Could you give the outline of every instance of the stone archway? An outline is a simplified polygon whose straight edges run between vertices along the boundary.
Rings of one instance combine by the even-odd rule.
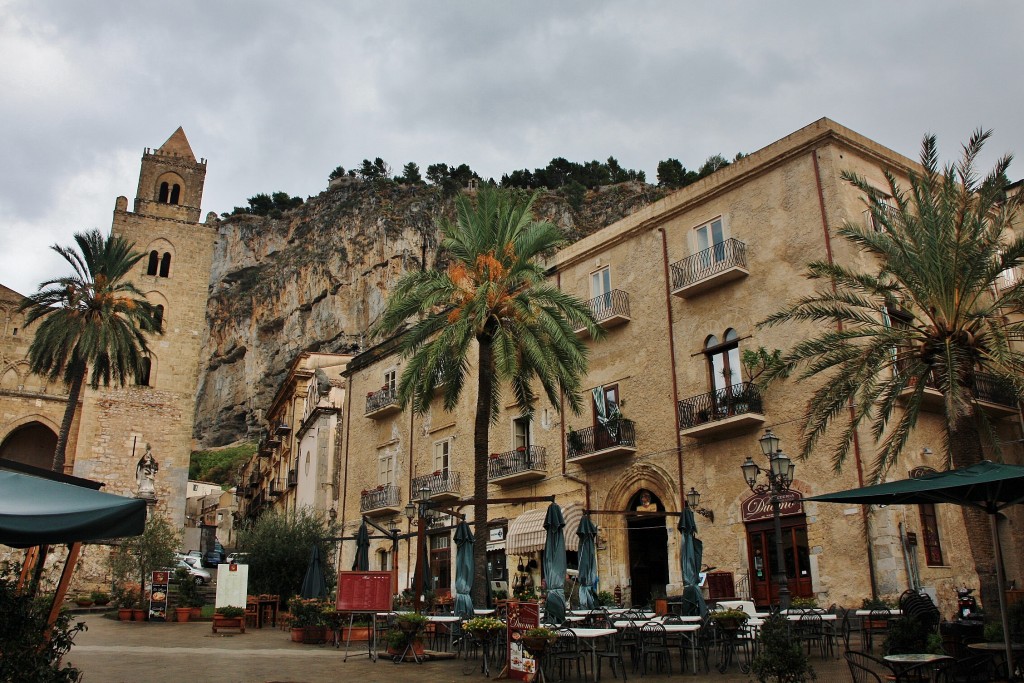
[[[17,462],[49,470],[52,466],[57,440],[57,435],[55,431],[44,423],[37,421],[30,421],[12,430],[0,443],[0,457]]]

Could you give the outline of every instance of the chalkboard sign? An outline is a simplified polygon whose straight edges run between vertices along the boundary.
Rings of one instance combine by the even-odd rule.
[[[336,607],[337,611],[363,611],[384,612],[392,610],[392,572],[371,572],[351,571],[349,572],[339,572]]]

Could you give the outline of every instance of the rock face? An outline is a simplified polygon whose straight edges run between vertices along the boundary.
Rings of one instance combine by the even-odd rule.
[[[365,333],[384,307],[389,290],[405,271],[434,265],[439,238],[437,219],[454,216],[454,201],[434,187],[344,179],[279,219],[247,215],[235,216],[222,221],[214,255],[196,411],[194,436],[202,448],[230,443],[256,430],[292,359],[302,351],[339,352],[372,345]],[[626,183],[590,190],[577,211],[558,192],[542,192],[535,205],[535,216],[559,224],[572,242],[616,221],[666,194],[664,190],[641,183]]]

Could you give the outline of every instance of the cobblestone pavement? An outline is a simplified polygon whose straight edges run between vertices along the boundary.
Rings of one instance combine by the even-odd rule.
[[[344,651],[329,647],[292,643],[287,632],[275,628],[247,629],[245,634],[224,632],[213,635],[209,621],[182,624],[121,622],[93,614],[83,617],[89,631],[79,634],[66,661],[83,670],[85,683],[154,682],[191,683],[195,681],[222,683],[242,682],[277,683],[319,683],[342,680],[348,683],[370,683],[414,680],[418,683],[485,681],[477,666],[459,659],[397,664],[383,658],[374,664],[364,655],[343,660]],[[679,681],[737,683],[754,680],[735,668],[725,674],[712,673],[638,676],[630,674],[630,680],[650,682]],[[844,661],[812,657],[811,662],[821,683],[849,681],[849,674]],[[616,681],[604,668],[601,681]],[[673,668],[679,663],[673,658]]]

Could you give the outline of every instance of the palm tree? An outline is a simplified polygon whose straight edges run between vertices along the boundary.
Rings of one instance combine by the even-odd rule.
[[[397,284],[374,331],[378,335],[395,335],[411,319],[398,344],[401,353],[408,361],[399,380],[398,399],[403,407],[410,405],[421,414],[428,410],[436,387],[442,387],[444,410],[455,410],[471,371],[471,353],[476,355],[476,407],[474,427],[474,469],[473,508],[475,533],[473,603],[484,603],[487,524],[488,446],[489,429],[498,417],[503,382],[509,385],[523,416],[532,416],[537,395],[533,383],[535,379],[556,408],[562,394],[573,412],[579,414],[584,404],[579,394],[580,380],[587,370],[587,349],[573,331],[584,326],[595,339],[602,335],[586,304],[546,282],[543,266],[535,259],[566,241],[556,225],[532,219],[533,198],[525,199],[503,191],[482,187],[475,203],[463,195],[456,200],[457,220],[438,222],[443,238],[440,246],[448,260],[446,267],[406,273]]]
[[[1009,276],[1024,260],[1024,239],[1014,236],[1009,227],[1024,194],[1006,195],[1006,170],[1012,157],[1003,157],[980,183],[974,165],[990,132],[977,130],[965,145],[958,162],[940,167],[935,136],[924,137],[921,154],[922,173],[911,173],[906,191],[887,171],[890,200],[855,173],[844,173],[842,178],[864,193],[874,226],[845,223],[838,234],[873,258],[866,270],[825,262],[810,263],[808,277],[826,285],[767,318],[761,326],[798,321],[818,323],[824,331],[793,346],[775,373],[801,368],[797,381],[823,375],[828,378],[814,391],[803,415],[801,457],[808,457],[836,418],[853,410],[832,457],[835,471],[841,468],[858,427],[868,423],[878,448],[870,476],[877,481],[899,458],[918,420],[927,387],[938,389],[943,395],[945,466],[961,467],[980,461],[986,445],[999,455],[999,444],[992,423],[975,402],[982,372],[992,376],[1018,401],[1024,391],[1024,355],[1012,348],[1011,340],[1024,336],[1024,322],[1009,322],[1006,316],[1021,311],[1024,283]],[[965,506],[965,521],[982,589],[996,605],[991,545],[982,514],[975,519]]]
[[[143,360],[149,353],[144,331],[161,333],[161,324],[155,308],[133,284],[124,279],[144,254],[132,251],[132,245],[123,238],[112,234],[104,238],[97,229],[73,235],[79,249],[54,245],[50,247],[71,264],[74,274],[42,282],[38,292],[21,300],[20,311],[27,311],[25,325],[41,320],[29,349],[28,356],[31,371],[53,380],[61,379],[68,387],[68,400],[59,433],[52,467],[54,471],[63,471],[67,441],[83,384],[88,374],[91,387],[109,386],[112,381],[122,386],[142,372]]]

